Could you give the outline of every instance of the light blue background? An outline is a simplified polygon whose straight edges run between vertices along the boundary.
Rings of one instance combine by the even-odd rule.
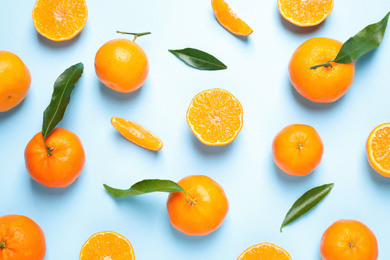
[[[285,21],[279,14],[276,1],[229,0],[231,6],[255,31],[246,39],[234,36],[221,27],[215,18],[209,1],[157,0],[87,0],[89,15],[85,29],[74,40],[58,43],[47,40],[36,32],[31,17],[34,0],[0,0],[0,49],[17,53],[33,74],[31,88],[26,100],[12,111],[0,114],[0,214],[23,214],[35,220],[44,230],[47,241],[47,260],[77,259],[82,245],[95,232],[111,230],[126,236],[132,243],[137,259],[236,259],[247,247],[262,242],[270,242],[285,248],[295,260],[320,259],[318,247],[322,233],[333,222],[342,218],[358,219],[368,225],[376,234],[379,244],[379,259],[390,259],[389,243],[390,181],[374,172],[366,161],[365,142],[372,129],[378,125],[390,121],[390,45],[389,31],[380,48],[357,61],[355,82],[345,96],[335,103],[324,105],[307,102],[289,84],[287,65],[293,51],[306,40],[315,37],[328,37],[344,41],[369,24],[379,21],[390,8],[389,0],[336,0],[333,12],[323,24],[313,28],[298,28]],[[74,92],[64,119],[59,125],[76,133],[82,141],[86,152],[86,165],[80,178],[70,187],[63,189],[46,188],[33,181],[25,170],[23,153],[28,142],[41,128],[43,111],[49,103],[55,79],[68,67],[80,61],[85,64],[85,71]],[[115,200],[105,192],[102,183],[125,189],[141,179],[154,178],[178,180],[190,174],[206,174],[224,186],[230,203],[230,210],[221,228],[206,237],[189,237],[171,228],[165,206],[167,194],[157,193],[134,198]],[[234,94],[242,103],[244,110],[244,127],[232,145],[216,148],[204,146],[194,137],[186,123],[185,114],[190,101],[199,91],[216,87],[223,88]],[[122,37],[115,30],[153,33],[137,40],[149,57],[151,69],[147,82],[139,91],[131,94],[118,94],[100,84],[94,70],[94,57],[99,47],[109,40]],[[280,171],[273,163],[271,149],[272,139],[279,130],[291,123],[306,123],[317,129],[324,143],[325,150],[322,162],[316,171],[305,177],[291,177]],[[140,123],[150,129],[164,141],[164,148],[158,152],[147,151],[128,142],[110,124],[111,116],[120,116]],[[308,214],[279,232],[279,228],[285,214],[296,199],[310,188],[333,181],[336,185],[327,198]],[[197,48],[213,54],[228,66],[228,70],[213,72],[201,71],[188,67],[166,50],[187,47]]]

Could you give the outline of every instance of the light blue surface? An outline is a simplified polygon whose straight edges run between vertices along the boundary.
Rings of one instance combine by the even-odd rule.
[[[113,1],[87,0],[89,14],[86,27],[79,36],[69,42],[57,43],[45,39],[36,32],[31,17],[34,0],[0,0],[0,49],[17,53],[32,73],[32,85],[29,94],[23,103],[9,112],[0,114],[0,214],[23,214],[35,220],[44,230],[47,241],[47,260],[77,259],[82,245],[94,233],[107,230],[117,231],[132,242],[137,260],[164,259],[236,259],[247,247],[262,242],[270,242],[285,248],[295,260],[320,260],[318,247],[322,233],[333,222],[342,218],[358,219],[368,225],[375,233],[379,243],[379,260],[390,259],[389,243],[390,181],[374,172],[366,161],[365,142],[372,129],[378,125],[390,121],[390,78],[389,73],[390,31],[386,35],[380,48],[356,62],[356,76],[353,85],[345,96],[333,104],[321,105],[308,102],[293,90],[288,79],[287,65],[293,51],[308,38],[328,37],[344,41],[369,24],[379,21],[390,8],[389,0],[336,0],[333,12],[323,24],[314,28],[302,29],[289,24],[279,14],[276,1],[230,0],[229,4],[255,31],[246,39],[234,36],[221,27],[214,17],[210,1],[157,0],[117,0]],[[74,132],[81,138],[86,154],[86,165],[80,178],[70,187],[63,189],[50,189],[34,182],[25,171],[23,152],[28,142],[41,128],[43,111],[49,103],[55,79],[68,67],[80,61],[85,64],[85,72],[75,90],[61,126]],[[189,237],[171,228],[166,210],[166,194],[151,194],[136,198],[115,200],[106,193],[102,184],[125,188],[144,178],[180,179],[190,174],[206,174],[224,186],[230,203],[230,210],[221,228],[206,237]],[[216,87],[227,89],[239,99],[244,109],[244,126],[236,140],[228,146],[215,148],[205,146],[194,137],[186,123],[185,114],[190,101],[199,91]],[[151,31],[152,35],[139,38],[136,42],[143,47],[149,58],[151,68],[147,83],[134,94],[118,94],[100,84],[94,70],[94,57],[99,47],[109,40],[122,37],[115,30],[139,32]],[[274,135],[285,126],[293,123],[305,123],[317,129],[324,143],[325,150],[322,162],[315,172],[302,178],[288,176],[279,170],[272,161],[271,145]],[[164,148],[158,152],[151,152],[136,146],[120,136],[110,124],[111,116],[120,116],[137,122],[147,127],[163,140]],[[334,181],[335,187],[327,198],[308,214],[279,232],[281,222],[293,202],[309,188]],[[186,47],[197,48],[213,54],[228,66],[228,70],[209,72],[189,68],[166,50]]]

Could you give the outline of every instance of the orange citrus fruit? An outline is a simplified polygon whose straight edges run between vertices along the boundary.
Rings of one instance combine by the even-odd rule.
[[[322,22],[328,17],[332,10],[334,5],[334,0],[278,0],[278,7],[281,14],[285,19],[294,24],[301,27],[306,27],[318,25]]]
[[[344,95],[352,84],[354,79],[355,70],[355,66],[354,62],[347,64],[342,64],[333,62],[329,62],[331,66],[324,66],[313,69],[312,67],[322,64],[335,59],[342,45],[339,41],[327,38],[314,38],[305,42],[300,46],[296,50],[292,56],[289,65],[290,81],[297,91],[304,97],[313,102],[322,103],[329,103],[337,100]]]
[[[112,89],[119,92],[126,93],[132,92],[140,88],[145,82],[149,72],[149,63],[146,55],[142,48],[136,42],[126,39],[115,39],[104,44],[98,51],[95,58],[95,70],[98,77],[103,84]]]
[[[20,58],[16,55],[10,52],[6,51],[0,51],[0,112],[5,112],[11,109],[20,104],[27,94],[29,90],[31,82],[31,76],[29,70]]]
[[[42,230],[39,225],[29,218],[21,215],[7,215],[3,216],[0,216],[0,260],[43,260],[46,253],[46,244],[44,232]]]
[[[301,176],[309,174],[318,166],[321,161],[324,149],[322,141],[317,131],[312,127],[308,125],[294,124],[286,127],[279,132],[275,137],[272,145],[273,157],[276,164],[281,170],[290,175]]]
[[[87,6],[85,0],[37,0],[34,7],[32,15],[34,24],[37,31],[43,36],[54,41],[62,41],[69,40],[73,38],[82,31],[86,23],[88,14]]]
[[[342,219],[335,222],[325,231],[321,239],[320,246],[320,253],[323,260],[376,260],[378,257],[378,246],[376,238],[373,232],[364,224],[359,221]]]
[[[41,132],[35,135],[28,144],[25,149],[25,163],[28,172],[33,179],[42,185],[55,188],[60,188],[68,186],[74,182],[82,172],[85,161],[85,155],[83,147],[80,140],[77,135],[70,131],[62,128],[55,128],[46,139],[46,143],[50,149],[48,150],[44,142],[44,139]]]
[[[243,252],[237,259],[238,260],[290,260],[292,259],[288,253],[282,248],[277,246],[270,243],[261,243],[250,247]]]
[[[228,200],[222,187],[215,180],[203,175],[191,175],[193,176],[188,176],[179,181],[178,184],[183,188],[187,195],[187,198],[184,192],[176,192],[170,194],[167,203],[167,208],[171,224],[178,230],[188,235],[195,236],[201,236],[206,235],[216,230],[222,223],[228,212]]]
[[[105,232],[100,232],[93,235],[85,242],[81,250],[79,260],[129,260],[134,260],[135,258],[133,248],[130,242],[123,236],[117,233],[110,231],[103,231]]]
[[[374,170],[380,174],[386,177],[390,177],[390,156],[389,158],[390,152],[390,123],[386,123],[378,126],[371,132],[367,140],[366,145],[366,150],[369,163]]]
[[[193,98],[187,112],[187,122],[194,135],[203,143],[212,146],[219,146],[231,143],[236,137],[242,128],[243,122],[243,110],[239,101],[229,92],[225,90],[216,88],[201,92]]]
[[[112,117],[111,122],[115,129],[120,133],[127,139],[135,144],[140,146],[146,149],[156,151],[160,150],[164,146],[161,140],[149,130],[142,126],[137,123],[118,117]]]
[[[242,36],[246,36],[250,35],[253,31],[243,20],[239,18],[236,14],[229,6],[224,0],[211,0],[214,13],[219,23],[226,29],[230,32],[236,35]]]

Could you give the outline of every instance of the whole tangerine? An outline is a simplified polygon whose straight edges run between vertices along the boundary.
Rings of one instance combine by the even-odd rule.
[[[333,62],[342,46],[342,42],[327,38],[313,38],[305,42],[297,48],[293,54],[289,63],[289,70],[290,80],[297,92],[310,101],[318,103],[330,103],[335,101],[344,95],[353,83],[355,71],[355,66],[354,62],[346,64],[342,64]],[[315,67],[322,64],[328,64],[325,66]]]
[[[209,234],[220,227],[228,212],[228,200],[222,187],[215,181],[209,177],[202,175],[192,175],[181,179],[178,183],[184,190],[186,192],[187,196],[182,192],[171,193],[168,198],[167,204],[167,208],[171,224],[178,230],[188,235],[195,236],[201,236]]]
[[[35,135],[28,144],[25,149],[25,162],[27,170],[30,175],[34,180],[43,185],[48,187],[59,188],[67,187],[75,181],[82,172],[85,162],[85,153],[81,142],[77,135],[70,131],[62,128],[55,128],[49,135],[46,140],[49,150],[46,146],[41,132]]]
[[[274,162],[281,170],[290,175],[301,176],[311,173],[319,164],[322,158],[324,149],[322,141],[317,131],[312,127],[308,125],[297,124],[293,124],[282,129],[275,137],[273,141],[272,148]]]

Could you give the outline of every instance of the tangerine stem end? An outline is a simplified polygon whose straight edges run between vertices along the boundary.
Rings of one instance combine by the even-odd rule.
[[[2,240],[0,244],[0,251],[7,248],[6,243],[6,242]]]
[[[310,67],[310,69],[313,69],[314,70],[320,67],[328,67],[333,68],[333,65],[329,62],[334,62],[334,60],[330,60],[322,64]]]
[[[126,32],[120,31],[116,31],[117,33],[124,34],[134,35],[134,37],[133,41],[135,41],[138,37],[151,34],[151,32],[135,33]]]

